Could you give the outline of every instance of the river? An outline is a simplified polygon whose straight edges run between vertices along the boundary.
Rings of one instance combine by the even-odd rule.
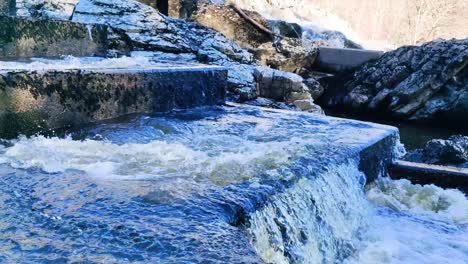
[[[61,263],[65,262],[106,263],[398,263],[465,263],[468,258],[468,199],[460,191],[415,185],[405,180],[394,181],[384,177],[366,185],[366,177],[358,168],[357,148],[374,136],[394,132],[388,127],[339,119],[315,117],[305,114],[263,110],[253,107],[207,107],[152,115],[138,115],[75,129],[59,136],[47,137],[41,135],[2,142],[0,150],[0,263]]]

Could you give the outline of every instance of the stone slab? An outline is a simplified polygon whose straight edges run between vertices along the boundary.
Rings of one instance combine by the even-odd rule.
[[[458,188],[466,192],[468,191],[468,169],[449,166],[444,166],[428,164],[398,160],[396,160],[389,168],[392,178],[399,179],[405,178],[419,184],[434,184],[446,188]]]
[[[87,25],[66,21],[39,20],[18,18],[5,16],[0,16],[0,59],[9,59],[39,57],[59,57],[65,55],[84,56],[103,55],[107,52],[108,36],[107,26],[101,25]]]
[[[374,60],[379,58],[383,53],[382,51],[355,49],[330,48],[320,47],[318,56],[316,62],[317,67],[323,71],[330,72],[338,72],[352,69],[356,68],[369,61]]]
[[[224,103],[226,91],[227,70],[222,67],[200,66],[178,66],[170,67],[160,66],[124,69],[51,70],[35,71],[20,70],[10,71],[0,71],[0,138],[13,138],[21,134],[29,135],[38,132],[57,128],[68,127],[100,120],[116,118],[120,116],[134,113],[167,111],[176,108],[186,108]]]

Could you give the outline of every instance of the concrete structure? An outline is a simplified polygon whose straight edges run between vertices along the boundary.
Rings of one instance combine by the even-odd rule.
[[[29,19],[20,19],[12,17],[0,16],[0,59],[38,57],[56,57],[64,55],[84,56],[97,55],[103,55],[107,52],[108,44],[107,38],[108,34],[107,27],[102,25],[88,26],[82,24],[65,21],[39,20]]]
[[[221,67],[188,65],[184,66],[159,65],[140,69],[103,69],[27,71],[23,70],[9,71],[0,71],[0,138],[13,138],[21,134],[32,134],[43,130],[72,126],[105,119],[109,119],[132,113],[166,111],[176,108],[184,108],[223,103],[225,99],[227,80],[227,70]]]
[[[468,193],[468,169],[449,166],[442,166],[398,160],[389,167],[389,169],[392,178],[399,179],[405,178],[410,180],[415,183],[422,184],[434,184],[446,188],[458,188]]]
[[[356,49],[349,49],[331,48],[319,47],[319,53],[317,59],[315,63],[318,68],[323,71],[328,72],[338,72],[352,69],[356,68],[369,61],[377,59],[385,52],[379,51]]]

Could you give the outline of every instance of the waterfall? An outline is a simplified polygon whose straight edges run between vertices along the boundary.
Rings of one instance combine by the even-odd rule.
[[[364,175],[359,171],[356,160],[339,165],[330,165],[326,171],[314,178],[304,177],[286,191],[276,195],[266,207],[251,214],[250,225],[247,230],[252,244],[257,252],[266,263],[345,263],[349,264],[402,263],[418,264],[423,263],[464,263],[468,256],[468,199],[461,191],[437,187],[433,185],[422,185],[413,184],[407,180],[392,180],[387,177],[382,177],[364,187]]]
[[[305,177],[300,180],[286,192],[276,195],[268,206],[252,214],[250,226],[247,231],[251,236],[251,240],[257,252],[266,263],[334,263],[339,262],[353,253],[360,232],[366,224],[366,219],[369,212],[369,206],[364,194],[365,175],[359,171],[357,161],[353,160],[341,165],[330,165],[325,172],[312,179]]]

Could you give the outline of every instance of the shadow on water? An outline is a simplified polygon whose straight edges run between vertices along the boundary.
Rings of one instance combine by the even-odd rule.
[[[325,109],[326,114],[330,116],[353,119],[389,125],[399,128],[401,144],[402,142],[407,150],[411,150],[424,147],[427,141],[434,139],[446,139],[453,135],[468,135],[468,128],[467,124],[460,124],[459,128],[452,127],[441,124],[413,123],[415,122],[379,118],[378,116],[367,114],[346,113],[342,110],[330,109]]]

